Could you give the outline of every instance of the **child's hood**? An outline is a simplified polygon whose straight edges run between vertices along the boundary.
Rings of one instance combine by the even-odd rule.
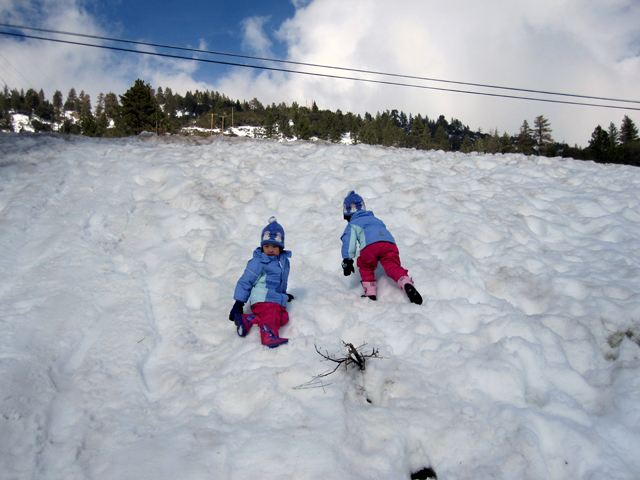
[[[358,218],[367,216],[371,216],[373,217],[374,215],[372,211],[359,210],[355,212],[354,212],[352,216],[352,220],[354,218]]]

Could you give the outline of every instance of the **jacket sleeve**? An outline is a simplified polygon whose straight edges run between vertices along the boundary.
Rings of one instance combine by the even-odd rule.
[[[290,270],[290,264],[288,258],[286,258],[284,267],[283,278],[283,291],[286,295],[287,292],[288,284],[288,278]],[[288,296],[287,299],[288,301]]]
[[[283,270],[281,280],[281,287],[282,291],[280,305],[286,308],[289,300],[287,295],[288,283],[288,279],[290,271],[290,264],[289,259],[291,255],[291,252],[287,252],[282,256],[283,258],[280,265]]]
[[[261,274],[262,268],[260,261],[256,259],[252,259],[247,264],[247,266],[243,274],[238,281],[234,293],[234,300],[240,301],[246,303],[250,296],[254,284]]]
[[[354,224],[350,223],[346,228],[341,238],[342,242],[342,248],[341,253],[343,259],[351,259],[355,258],[358,244],[361,243],[356,230],[362,231],[361,227],[356,227]]]
[[[344,232],[341,237],[342,244],[341,255],[343,259],[353,258],[356,255],[349,255],[349,249],[352,233],[351,225],[347,225]]]

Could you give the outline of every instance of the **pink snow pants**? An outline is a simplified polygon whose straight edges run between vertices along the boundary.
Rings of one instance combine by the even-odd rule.
[[[279,335],[279,328],[287,324],[289,320],[289,316],[286,308],[276,303],[270,302],[255,303],[251,307],[252,314],[246,315],[247,318],[254,314],[256,316],[250,322],[260,326],[261,340],[263,345],[267,345],[270,340],[268,333],[266,333],[262,327],[265,325],[277,336]]]
[[[357,264],[363,282],[371,282],[375,281],[375,270],[379,262],[381,263],[388,277],[390,277],[395,283],[402,277],[408,275],[408,271],[402,267],[397,246],[388,242],[378,242],[369,245],[362,250],[357,260]]]

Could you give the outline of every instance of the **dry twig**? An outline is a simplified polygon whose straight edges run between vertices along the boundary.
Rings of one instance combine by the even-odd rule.
[[[343,345],[347,350],[347,355],[343,357],[337,357],[329,355],[327,352],[323,354],[316,345],[315,348],[318,354],[319,354],[325,359],[337,363],[336,367],[332,370],[319,375],[316,378],[324,377],[330,375],[336,371],[343,363],[347,369],[349,365],[356,364],[360,370],[365,371],[366,358],[380,358],[377,349],[372,349],[371,354],[363,354],[361,350],[366,344],[366,343],[358,347],[354,347],[351,343],[345,343],[343,340]]]

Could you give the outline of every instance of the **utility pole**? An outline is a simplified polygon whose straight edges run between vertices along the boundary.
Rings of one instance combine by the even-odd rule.
[[[221,132],[223,135],[224,131],[224,118],[228,117],[228,115],[215,115],[221,117],[222,119],[222,127]]]
[[[234,107],[231,107],[232,113],[231,111],[231,115],[232,121],[231,119],[232,124],[231,126],[233,129],[234,125],[233,115],[234,111]]]
[[[210,132],[211,130],[210,136],[214,135],[213,134],[213,118],[214,114],[210,113],[209,114],[211,117],[211,128]]]

